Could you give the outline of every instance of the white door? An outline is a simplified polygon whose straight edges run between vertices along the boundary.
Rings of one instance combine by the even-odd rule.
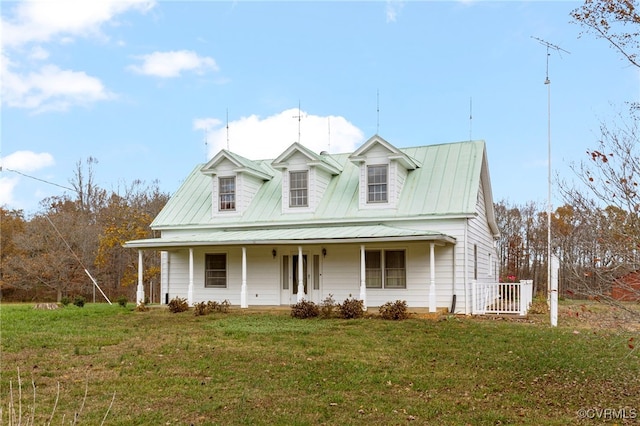
[[[282,258],[281,269],[281,304],[297,304],[299,276],[299,255],[297,254],[284,255]],[[320,255],[302,255],[303,279],[302,286],[306,299],[315,303],[320,303]],[[311,259],[311,264],[308,260]]]

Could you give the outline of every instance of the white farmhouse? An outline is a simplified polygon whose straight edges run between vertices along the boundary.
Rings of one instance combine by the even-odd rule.
[[[411,307],[429,308],[431,312],[444,309],[458,313],[471,313],[472,281],[496,282],[497,260],[494,244],[499,232],[495,220],[485,141],[470,141],[399,149],[376,134],[353,153],[336,154],[316,153],[296,142],[273,160],[251,160],[223,149],[207,163],[196,167],[151,224],[162,237],[127,242],[125,247],[140,249],[138,301],[144,300],[142,250],[161,251],[161,293],[164,304],[175,297],[186,298],[190,305],[198,302],[227,300],[242,307],[261,305],[290,305],[304,299],[319,303],[331,294],[338,303],[347,298],[361,299],[367,307],[379,306],[389,301],[404,300]]]

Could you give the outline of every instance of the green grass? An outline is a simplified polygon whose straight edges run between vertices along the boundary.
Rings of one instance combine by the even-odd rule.
[[[284,312],[262,313],[240,311],[196,317],[190,312],[173,314],[160,307],[141,313],[115,306],[87,304],[83,309],[72,306],[52,311],[37,311],[29,305],[4,305],[0,306],[1,350],[0,406],[6,422],[11,387],[16,401],[18,369],[22,379],[22,411],[28,414],[33,403],[32,379],[36,386],[36,424],[44,424],[51,413],[59,382],[61,391],[52,425],[68,422],[79,408],[86,388],[88,395],[80,419],[82,424],[100,424],[115,394],[105,425],[265,424],[296,425],[391,424],[484,425],[507,424],[530,425],[564,425],[585,422],[577,415],[578,409],[611,408],[640,410],[640,356],[628,348],[629,333],[563,326],[553,329],[536,321],[515,322],[451,317],[438,321],[415,318],[399,322],[370,318],[355,320],[297,320]]]

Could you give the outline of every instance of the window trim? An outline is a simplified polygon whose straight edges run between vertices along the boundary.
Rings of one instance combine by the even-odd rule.
[[[309,207],[309,170],[294,170],[289,172],[289,208],[302,208]],[[300,182],[304,182],[304,187],[295,187],[295,189],[293,185],[294,179],[291,177],[294,175],[300,176],[304,175],[304,179],[295,179],[296,183]],[[305,203],[296,204],[295,205],[294,200],[303,200]],[[297,193],[294,197],[294,190]]]
[[[236,176],[219,176],[218,179],[218,212],[235,212],[237,207],[237,181]],[[233,192],[223,192],[222,187],[222,180],[233,180]],[[232,196],[232,201],[223,201],[223,196]],[[228,204],[233,205],[229,208],[225,208],[222,206]]]
[[[228,287],[228,258],[227,253],[205,253],[204,266],[204,287],[209,288],[220,289]],[[208,272],[224,272],[224,285],[220,284],[209,284]],[[220,269],[208,268],[209,264],[209,258],[216,256],[224,256],[224,269]],[[211,277],[212,280],[217,278],[219,279],[221,277]]]
[[[372,164],[366,166],[366,198],[367,204],[382,204],[389,203],[389,164]],[[376,169],[384,169],[384,182],[371,182],[371,173]],[[383,199],[376,199],[376,195],[382,195]],[[374,174],[373,177],[379,176],[383,176],[383,174]],[[381,190],[378,192],[375,191],[376,188]],[[382,191],[382,186],[385,189]]]

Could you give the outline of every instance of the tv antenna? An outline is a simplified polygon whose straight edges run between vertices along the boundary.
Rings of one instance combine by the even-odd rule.
[[[298,111],[298,115],[291,117],[293,118],[297,118],[298,120],[298,141],[296,142],[300,143],[301,139],[301,118],[303,118],[303,116],[301,112],[300,102],[299,100]]]
[[[552,192],[552,182],[551,143],[551,81],[549,77],[549,64],[550,50],[555,50],[561,56],[562,51],[570,55],[570,52],[556,45],[539,38],[530,36],[541,44],[546,47],[546,75],[544,84],[547,85],[548,99],[547,107],[548,111],[548,126],[547,130],[548,136],[548,193],[547,216],[547,286],[548,295],[547,298],[550,309],[550,320],[551,326],[557,326],[557,283],[552,283],[552,260],[551,237]]]
[[[228,107],[226,110],[226,140],[227,150],[229,150],[229,124],[228,111]]]
[[[561,57],[561,52],[566,52],[564,53],[570,54],[570,52],[544,40],[533,36],[530,36],[541,44],[545,46],[547,51],[546,60],[546,76],[544,84],[550,84],[549,73],[549,63],[550,49],[556,50]]]
[[[330,154],[331,150],[331,132],[330,117],[328,117],[328,148],[327,150]]]
[[[379,120],[380,116],[379,99],[379,90],[377,90],[377,96],[376,103],[377,103],[376,107],[377,117],[376,130],[376,134],[379,134]]]
[[[472,141],[472,97],[470,97],[469,108],[469,141]]]

